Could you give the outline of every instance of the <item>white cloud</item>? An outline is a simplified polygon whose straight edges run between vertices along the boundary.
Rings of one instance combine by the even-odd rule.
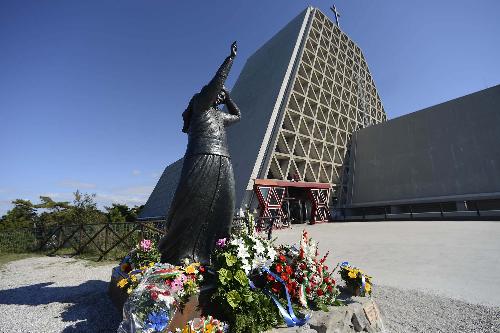
[[[91,189],[96,188],[96,184],[83,182],[75,180],[65,180],[60,182],[57,184],[61,187],[76,189]]]
[[[153,185],[146,185],[142,186],[136,186],[121,188],[111,191],[107,193],[105,192],[97,193],[96,199],[100,205],[104,206],[108,206],[113,203],[121,204],[125,204],[129,206],[140,205],[144,204],[146,202],[154,187]]]
[[[134,176],[137,176],[141,174],[141,171],[136,169],[135,168],[132,172],[133,177]]]

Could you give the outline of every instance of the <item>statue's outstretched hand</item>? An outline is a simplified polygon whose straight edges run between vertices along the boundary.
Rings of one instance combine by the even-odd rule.
[[[237,53],[237,43],[238,42],[234,41],[231,46],[231,57],[235,57]]]

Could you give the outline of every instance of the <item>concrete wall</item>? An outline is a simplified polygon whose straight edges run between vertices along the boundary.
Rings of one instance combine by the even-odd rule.
[[[168,213],[169,208],[177,187],[181,174],[183,163],[183,159],[180,159],[166,167],[164,171],[144,207],[139,214],[139,218],[164,218]]]
[[[373,126],[361,130],[353,136],[353,144],[351,149],[354,165],[351,164],[348,205],[355,207],[363,206],[418,202],[447,201],[500,197],[500,85],[494,87]]]
[[[232,97],[240,108],[242,115],[241,121],[228,128],[227,135],[235,177],[236,189],[236,208],[240,205],[253,176],[259,171],[268,147],[269,136],[274,126],[273,118],[277,116],[276,106],[283,85],[286,85],[285,78],[290,65],[291,58],[307,13],[308,8],[290,22],[267,42],[248,59],[231,92]]]

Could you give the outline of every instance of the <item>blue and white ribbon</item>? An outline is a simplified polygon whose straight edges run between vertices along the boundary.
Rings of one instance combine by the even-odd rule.
[[[285,283],[279,276],[270,271],[267,267],[263,267],[261,270],[272,276],[275,279],[282,284],[285,290],[287,301],[287,305],[288,311],[286,310],[275,296],[267,290],[262,290],[269,296],[270,296],[273,301],[277,307],[280,313],[283,317],[285,322],[288,327],[298,326],[302,326],[309,320],[311,316],[307,315],[302,319],[297,318],[294,312],[292,305],[290,296]],[[251,289],[257,289],[250,279],[249,281]]]

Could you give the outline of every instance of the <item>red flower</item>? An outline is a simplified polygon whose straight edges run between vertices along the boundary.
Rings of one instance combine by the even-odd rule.
[[[204,273],[206,269],[205,268],[204,266],[200,266],[199,269],[200,272],[203,273]]]
[[[281,260],[283,262],[287,261],[286,260],[285,256],[281,255],[279,256],[279,260]]]
[[[269,275],[267,277],[268,282],[269,281],[274,281],[275,280],[273,276]]]
[[[322,296],[324,293],[322,289],[318,289],[317,291],[317,295],[320,296]]]
[[[333,288],[331,285],[327,285],[329,286],[327,288],[329,292],[332,292]]]
[[[309,294],[311,293],[311,288],[310,287],[306,287],[306,293]]]
[[[271,288],[273,292],[277,294],[277,292],[278,294],[281,286],[282,285],[278,282],[275,282],[272,286]]]
[[[305,270],[307,267],[305,263],[302,263],[299,265],[300,269]]]
[[[158,297],[158,293],[156,291],[152,291],[150,294],[152,299],[156,301]]]
[[[277,264],[275,268],[276,270],[276,272],[281,273],[282,271],[282,266],[279,264]]]
[[[331,282],[334,286],[336,283],[337,282],[333,279],[331,279]]]
[[[291,274],[293,273],[293,270],[291,266],[286,266],[285,269],[286,273]]]
[[[289,278],[288,277],[284,272],[282,275],[281,273],[281,279],[286,282],[286,280],[287,282]]]

